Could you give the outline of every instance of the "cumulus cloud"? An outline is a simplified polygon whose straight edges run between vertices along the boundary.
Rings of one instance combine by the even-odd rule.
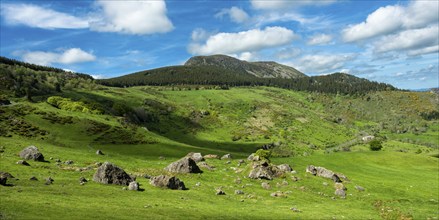
[[[65,13],[59,12],[43,7],[30,4],[1,4],[1,13],[5,20],[7,24],[14,25],[25,25],[31,27],[46,29],[51,29],[62,28],[69,29],[88,28],[89,25],[87,20],[82,18],[76,17]]]
[[[69,64],[85,62],[93,61],[97,58],[92,54],[84,51],[79,48],[72,48],[59,53],[54,52],[36,51],[27,51],[22,53],[22,59],[26,62],[42,65],[48,66],[54,63]]]
[[[439,18],[439,1],[412,1],[408,6],[392,5],[380,8],[368,15],[367,19],[365,21],[358,24],[352,25],[342,30],[343,39],[347,42],[352,42],[359,41],[375,37],[394,33],[402,29],[411,29],[425,27],[433,23],[437,23]]]
[[[191,36],[192,41],[198,42],[203,41],[208,39],[211,34],[205,30],[201,28],[196,28],[198,29],[193,30]]]
[[[284,48],[275,53],[275,57],[278,59],[283,60],[294,58],[300,55],[303,52],[298,48]]]
[[[330,43],[332,40],[333,39],[331,35],[323,34],[318,34],[311,37],[310,38],[307,43],[309,45],[324,45]]]
[[[374,43],[375,52],[381,53],[385,52],[394,51],[409,50],[413,50],[408,54],[419,55],[426,53],[436,52],[439,44],[438,34],[439,32],[439,26],[432,26],[426,28],[407,30],[394,35],[386,36]]]
[[[206,55],[219,53],[222,54],[233,54],[245,52],[257,51],[262,49],[285,45],[290,43],[297,38],[296,34],[291,30],[281,27],[267,27],[264,29],[253,29],[236,33],[219,33],[209,37],[204,44],[194,42],[189,45],[188,50],[192,54]]]
[[[220,18],[225,17],[223,16],[228,15],[231,20],[232,21],[236,23],[241,23],[245,22],[249,19],[249,15],[243,10],[235,6],[229,9],[223,9],[218,13],[215,16],[215,17]]]
[[[101,17],[90,23],[92,30],[103,32],[117,32],[129,34],[144,34],[163,33],[171,31],[174,28],[172,23],[166,15],[167,9],[164,1],[106,1],[100,0],[96,4],[103,9]]]
[[[327,73],[333,71],[339,70],[344,66],[347,61],[354,60],[355,56],[351,54],[340,54],[336,55],[322,54],[315,55],[306,55],[299,59],[297,63],[291,65],[306,73]]]
[[[298,1],[288,0],[251,0],[251,4],[253,8],[257,9],[266,10],[279,10],[291,8],[295,7],[299,7],[309,5],[314,5],[312,6],[321,5],[325,5],[330,4],[335,2],[335,0],[321,0],[317,1],[313,0],[302,0]]]

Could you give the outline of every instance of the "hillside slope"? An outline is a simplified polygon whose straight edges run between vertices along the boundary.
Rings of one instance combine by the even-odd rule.
[[[273,62],[249,62],[240,60],[229,56],[223,55],[212,55],[210,56],[196,56],[189,59],[184,65],[187,66],[211,66],[220,67],[237,73],[241,72],[245,72],[260,78],[283,78],[292,79],[304,77],[308,77],[306,75],[292,67],[291,67]]]

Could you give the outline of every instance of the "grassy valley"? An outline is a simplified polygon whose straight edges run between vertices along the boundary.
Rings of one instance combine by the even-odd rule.
[[[71,219],[143,218],[160,219],[217,219],[438,219],[439,185],[438,167],[439,143],[438,94],[433,92],[414,92],[394,90],[386,85],[355,79],[345,74],[338,74],[324,78],[314,78],[313,89],[289,89],[282,86],[252,83],[246,79],[262,79],[242,74],[243,83],[235,85],[224,83],[222,74],[216,83],[186,82],[178,81],[184,72],[195,76],[197,72],[207,73],[206,78],[213,79],[216,73],[229,74],[237,78],[242,77],[217,67],[167,67],[99,82],[67,73],[2,63],[1,70],[2,79],[0,114],[0,171],[11,173],[16,178],[8,178],[6,186],[0,186],[0,219],[32,219],[65,217]],[[112,162],[137,178],[141,191],[122,190],[123,186],[102,184],[92,181],[99,163]],[[263,147],[268,151],[270,164],[289,164],[295,171],[270,180],[247,178],[254,163],[246,158]],[[199,152],[203,155],[213,154],[221,156],[230,153],[231,160],[209,159],[204,160],[212,169],[202,168],[202,174],[171,174],[163,169],[171,163],[185,156],[190,152]],[[347,190],[345,199],[334,194],[334,182],[305,172],[308,165],[320,166],[345,175],[350,180],[342,181]],[[188,190],[161,189],[150,185],[148,178],[163,174],[174,175],[184,182]],[[44,155],[46,162],[28,161],[30,166],[16,164],[20,150],[34,144]],[[343,92],[318,90],[318,85],[339,85],[344,88],[357,88],[359,92],[347,89]],[[371,135],[383,147],[377,151],[370,150],[370,143],[362,139]],[[220,187],[227,195],[214,195]],[[49,177],[55,180],[47,186],[44,180]],[[88,182],[79,184],[80,177],[86,178]],[[265,182],[269,184],[269,188],[260,187]],[[97,155],[96,150],[101,150],[104,155]],[[245,194],[234,194],[239,189]],[[155,84],[151,79],[164,82]],[[370,90],[368,85],[378,85]],[[169,79],[178,80],[169,84]],[[34,175],[38,180],[30,180]],[[358,185],[365,189],[357,190]]]

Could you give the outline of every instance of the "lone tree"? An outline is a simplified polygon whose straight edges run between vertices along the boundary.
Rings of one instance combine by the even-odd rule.
[[[369,144],[370,150],[374,151],[378,151],[382,149],[382,142],[379,140],[376,139],[369,142]]]

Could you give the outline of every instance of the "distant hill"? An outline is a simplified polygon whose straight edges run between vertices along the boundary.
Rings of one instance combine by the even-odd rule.
[[[223,68],[232,71],[236,73],[246,73],[262,78],[286,78],[293,79],[298,78],[309,77],[292,67],[284,65],[269,61],[253,62],[249,62],[240,60],[229,56],[223,55],[212,55],[210,56],[196,56],[189,59],[184,65],[187,66],[213,66]]]

